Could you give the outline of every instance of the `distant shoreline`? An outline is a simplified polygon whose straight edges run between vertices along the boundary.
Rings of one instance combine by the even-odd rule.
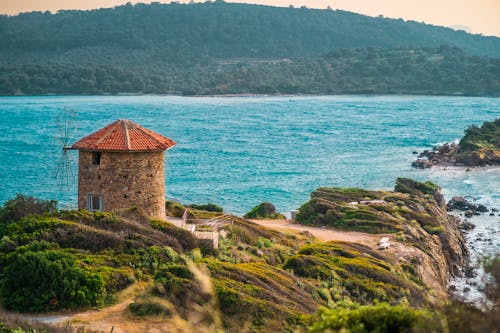
[[[410,93],[406,94],[389,94],[385,93],[363,94],[351,93],[353,94],[306,94],[308,93],[300,94],[265,94],[249,93],[233,94],[211,94],[189,95],[175,94],[133,93],[101,94],[67,93],[69,94],[40,94],[0,95],[0,97],[54,97],[58,96],[101,97],[114,96],[112,97],[133,96],[146,96],[169,97],[179,97],[196,98],[211,97],[215,98],[220,97],[228,98],[239,97],[324,97],[347,96],[360,96],[371,97],[382,96],[401,97],[405,96],[422,97],[452,97],[475,98],[500,98],[500,95],[476,95],[456,94],[452,95],[440,94],[414,94]]]

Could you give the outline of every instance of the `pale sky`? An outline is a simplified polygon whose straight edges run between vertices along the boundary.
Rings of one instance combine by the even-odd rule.
[[[469,27],[472,33],[480,33],[484,35],[491,35],[500,36],[500,0],[247,0],[225,0],[229,2],[242,2],[281,6],[293,5],[297,7],[304,5],[311,8],[325,8],[329,6],[335,9],[341,9],[360,13],[372,16],[384,15],[385,17],[400,18],[437,25],[448,26],[460,25]],[[130,0],[0,0],[0,13],[10,15],[28,11],[50,11],[55,12],[60,9],[90,9],[114,6],[124,4]],[[140,2],[149,3],[149,0],[129,1],[133,3]],[[169,3],[170,1],[155,0],[164,3]]]

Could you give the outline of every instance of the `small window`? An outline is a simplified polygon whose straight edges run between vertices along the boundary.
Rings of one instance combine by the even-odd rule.
[[[87,210],[90,211],[102,211],[103,209],[103,207],[102,196],[97,194],[88,194],[87,197]]]
[[[101,152],[94,152],[93,151],[92,156],[93,165],[100,165],[101,156]]]

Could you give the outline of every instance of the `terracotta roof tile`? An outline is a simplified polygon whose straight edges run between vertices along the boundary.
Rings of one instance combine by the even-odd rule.
[[[107,151],[156,151],[168,149],[175,145],[175,141],[169,138],[147,129],[129,120],[117,120],[111,124],[81,139],[71,146],[72,149],[84,150]]]

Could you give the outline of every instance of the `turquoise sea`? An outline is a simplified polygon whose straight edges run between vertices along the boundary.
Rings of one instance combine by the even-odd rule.
[[[76,127],[74,141],[120,118],[129,119],[176,140],[178,144],[166,154],[166,197],[186,203],[216,202],[232,213],[243,214],[261,201],[271,201],[280,212],[289,212],[308,200],[310,192],[320,186],[360,187],[372,189],[392,189],[396,178],[401,176],[433,181],[440,185],[447,199],[454,195],[463,195],[491,207],[500,208],[500,168],[474,169],[468,172],[463,168],[416,170],[410,167],[414,151],[421,151],[437,144],[459,139],[469,124],[478,124],[500,117],[500,98],[401,96],[248,97],[107,96],[46,96],[42,97],[0,97],[0,203],[20,193],[59,201],[61,209],[76,207],[77,179],[71,179],[69,189],[61,188],[58,180],[53,177],[61,154],[61,147],[54,143],[54,136],[57,132],[57,118],[65,108],[73,110]],[[478,226],[466,236],[475,259],[500,251],[500,216],[483,216],[470,220]],[[77,151],[70,153],[76,175]],[[469,285],[474,281],[460,280],[458,284]]]
[[[500,174],[497,169],[444,172],[440,170],[424,171],[410,168],[413,150],[420,151],[438,143],[458,139],[469,124],[478,124],[500,117],[500,99],[490,98],[390,96],[274,97],[197,97],[191,98],[167,96],[50,96],[46,97],[0,97],[0,203],[20,193],[59,201],[62,206],[76,206],[77,179],[72,180],[69,190],[61,188],[53,177],[62,149],[53,141],[57,130],[57,117],[65,107],[74,110],[77,128],[74,141],[120,118],[127,118],[176,140],[178,144],[167,153],[166,168],[167,197],[187,203],[214,202],[235,213],[243,213],[262,201],[271,201],[282,213],[296,208],[308,199],[310,192],[319,186],[341,186],[392,189],[396,177],[403,176],[434,181],[441,185],[446,195],[468,195],[481,198],[486,203],[500,205]],[[76,174],[77,152],[71,152],[74,164]]]

